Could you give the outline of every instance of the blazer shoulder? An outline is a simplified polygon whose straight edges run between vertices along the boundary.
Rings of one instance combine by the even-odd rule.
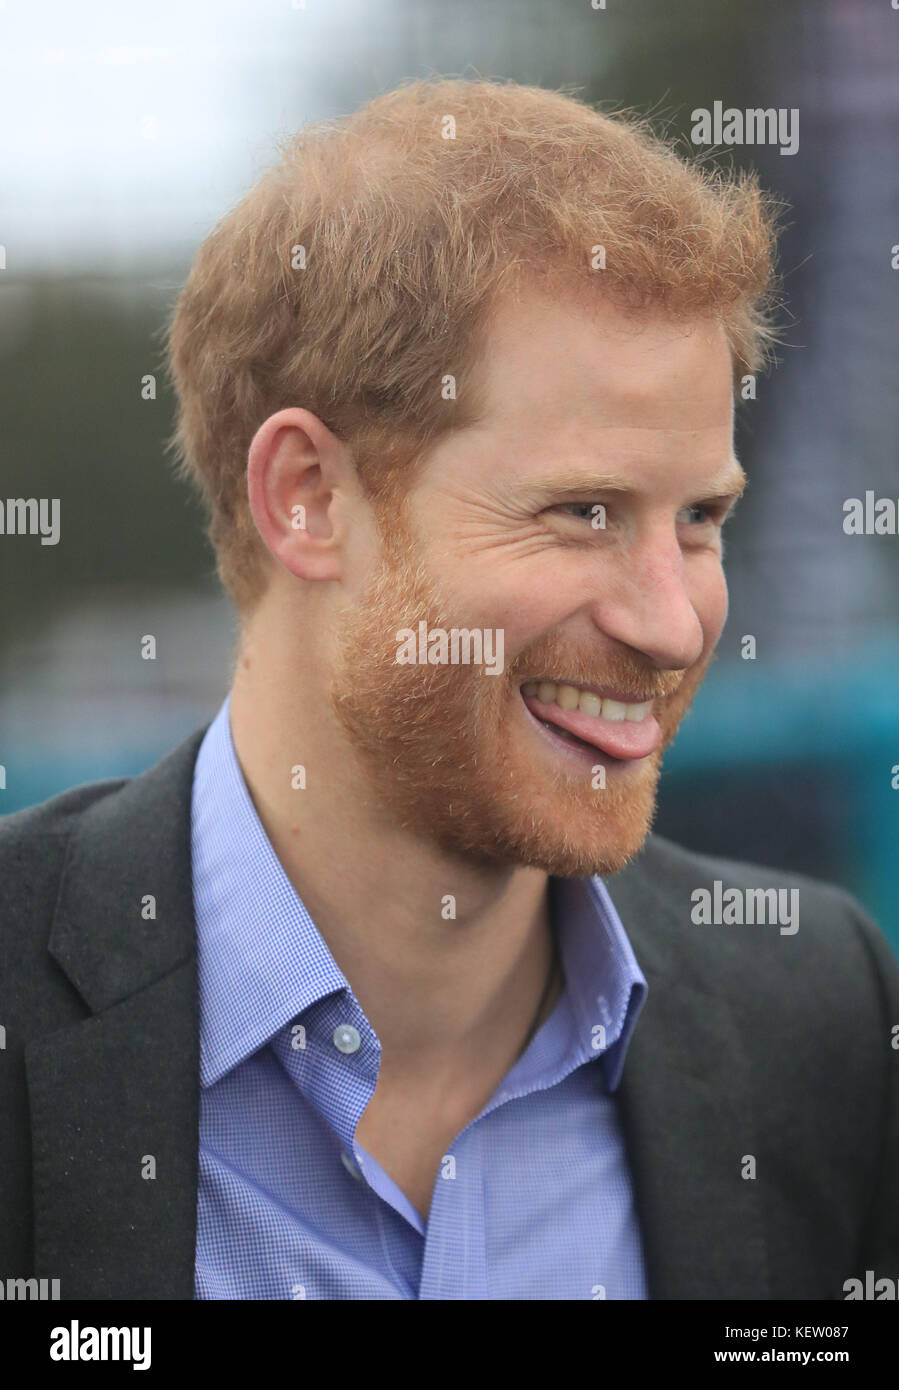
[[[749,861],[708,854],[687,848],[657,834],[648,836],[641,858],[645,857],[647,865],[655,871],[674,877],[694,878],[714,876],[729,886],[755,887],[763,882],[782,887],[790,885],[834,894],[849,899],[849,895],[837,885],[825,880],[784,869]]]
[[[52,834],[68,833],[79,813],[95,801],[118,790],[131,779],[123,777],[93,781],[77,785],[40,802],[0,816],[0,854],[9,853],[14,847],[34,838]]]
[[[742,968],[767,970],[771,955],[817,977],[824,972],[834,978],[849,969],[866,977],[869,968],[893,997],[899,1000],[899,958],[886,933],[852,894],[835,883],[781,868],[696,852],[658,835],[650,835],[636,863],[644,863],[646,875],[660,895],[688,912],[696,890],[712,890],[720,882],[722,896],[730,888],[742,894],[776,891],[782,904],[788,899],[796,917],[794,933],[769,926],[724,924],[700,927],[705,952],[712,954],[719,950],[734,963],[739,956]]]
[[[60,891],[71,835],[89,809],[116,795],[129,779],[119,778],[81,784],[34,805],[0,817],[0,881],[3,885],[3,901],[0,907],[0,943],[8,979],[18,999],[26,993],[26,981],[45,980],[47,969],[45,952]],[[13,1007],[4,984],[0,997],[7,1012]]]
[[[135,775],[87,782],[57,794],[44,801],[0,817],[0,875],[7,903],[16,903],[16,895],[59,877],[69,839],[87,837],[109,843],[113,837],[143,834],[162,816],[187,806],[196,755],[208,726],[203,726],[146,771]],[[0,913],[0,926],[8,914]]]

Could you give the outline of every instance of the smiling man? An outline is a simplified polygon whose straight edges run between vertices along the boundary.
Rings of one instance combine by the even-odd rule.
[[[497,1299],[842,1298],[846,1280],[899,1264],[899,1207],[890,1174],[897,1158],[899,971],[881,931],[838,888],[687,852],[650,834],[662,759],[711,663],[728,613],[721,531],[746,482],[732,448],[735,385],[764,359],[773,258],[773,217],[758,188],[688,167],[643,129],[558,94],[513,85],[440,80],[404,86],[345,120],[305,132],[202,246],[172,318],[170,348],[179,408],[176,448],[207,499],[220,574],[241,618],[233,687],[214,720],[142,777],[76,789],[6,821],[0,839],[21,980],[8,1001],[11,1199],[2,1213],[11,1273],[61,1276],[63,1297]],[[803,930],[696,925],[690,903],[716,881],[738,896],[789,888],[800,900]],[[503,664],[445,659],[447,634],[501,633]],[[408,632],[425,632],[424,660],[397,659]]]

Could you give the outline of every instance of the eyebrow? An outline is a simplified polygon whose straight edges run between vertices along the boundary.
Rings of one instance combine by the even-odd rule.
[[[633,479],[622,474],[600,474],[586,470],[582,472],[566,472],[553,479],[525,484],[525,492],[528,499],[537,502],[549,497],[567,500],[583,500],[599,493],[631,493],[635,491]],[[737,461],[733,460],[727,470],[704,487],[701,485],[691,490],[697,501],[710,501],[742,496],[748,482],[747,475]]]

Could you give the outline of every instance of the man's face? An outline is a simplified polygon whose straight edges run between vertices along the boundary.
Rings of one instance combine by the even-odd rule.
[[[561,877],[615,873],[638,852],[652,824],[662,757],[710,664],[728,610],[719,527],[740,488],[740,472],[732,453],[731,357],[722,328],[708,319],[676,324],[652,314],[633,317],[584,293],[547,296],[536,291],[503,304],[492,327],[486,367],[488,411],[480,425],[445,436],[428,458],[401,512],[381,516],[385,552],[365,591],[340,616],[330,698],[345,731],[367,762],[383,813],[416,835],[472,862],[531,866]],[[400,628],[418,631],[422,620],[432,629],[503,629],[502,673],[489,675],[486,664],[397,664]],[[563,684],[618,698],[617,706],[594,701],[557,690]],[[651,701],[648,712],[620,708]]]

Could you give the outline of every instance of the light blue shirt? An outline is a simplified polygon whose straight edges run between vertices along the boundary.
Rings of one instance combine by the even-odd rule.
[[[272,848],[249,795],[231,738],[228,696],[206,734],[196,762],[192,802],[192,854],[200,997],[200,1132],[195,1297],[201,1299],[647,1299],[641,1239],[615,1094],[629,1041],[649,988],[601,878],[550,879],[551,911],[567,983],[557,1005],[481,1111],[454,1139],[440,1165],[426,1222],[387,1173],[355,1140],[355,1129],[376,1087],[381,1043]]]

